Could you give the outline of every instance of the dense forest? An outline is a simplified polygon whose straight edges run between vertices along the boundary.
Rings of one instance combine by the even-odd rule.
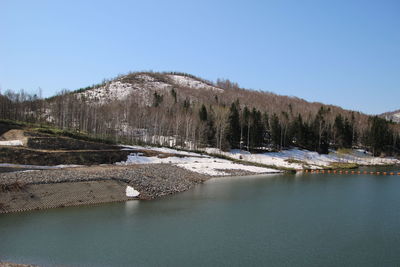
[[[299,98],[282,96],[267,92],[242,89],[236,84],[228,80],[218,80],[214,83],[189,75],[180,73],[171,73],[192,79],[217,89],[201,90],[175,83],[164,73],[134,73],[97,85],[71,92],[65,90],[50,98],[42,99],[40,92],[31,95],[23,91],[16,92],[9,90],[0,95],[0,118],[5,119],[53,125],[60,128],[76,131],[83,131],[100,138],[111,138],[118,142],[155,144],[196,149],[202,147],[216,147],[223,150],[232,149],[243,149],[251,151],[279,150],[292,147],[297,147],[328,154],[329,149],[350,148],[364,148],[376,155],[400,155],[400,126],[376,116],[368,116],[359,112],[348,111],[335,106],[307,102]],[[110,90],[117,79],[129,85],[142,80],[139,75],[147,75],[158,84],[168,84],[161,89],[147,88],[145,83],[139,83],[143,88],[139,95],[137,90],[120,99],[105,99],[101,101],[89,97],[84,93],[94,89]]]

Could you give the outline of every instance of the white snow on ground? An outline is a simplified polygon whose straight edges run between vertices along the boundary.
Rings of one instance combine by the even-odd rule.
[[[230,173],[223,170],[238,170],[247,171],[255,173],[277,173],[282,171],[273,169],[246,165],[233,163],[232,161],[217,158],[205,157],[200,157],[200,153],[195,155],[199,157],[193,157],[189,156],[185,157],[169,157],[167,158],[149,157],[144,156],[140,153],[133,153],[129,155],[127,161],[123,162],[117,163],[118,165],[131,164],[144,164],[165,163],[172,164],[191,171],[208,175],[213,176],[222,176],[231,175]]]
[[[355,163],[361,165],[377,165],[400,164],[400,160],[392,158],[386,158],[374,157],[363,150],[352,150],[345,155],[332,150],[329,154],[319,154],[315,152],[299,149],[293,149],[276,152],[271,152],[256,154],[241,150],[232,150],[227,153],[215,148],[207,148],[203,150],[210,154],[217,154],[240,160],[272,166],[279,168],[289,168],[298,170],[307,169],[321,169],[335,163]],[[228,172],[222,170],[240,170],[258,173],[265,173],[276,172],[275,169],[238,164],[231,161],[197,153],[182,151],[170,148],[143,146],[122,146],[126,149],[149,150],[172,154],[178,155],[166,158],[152,157],[146,157],[139,153],[134,153],[129,156],[127,161],[118,164],[138,164],[161,163],[168,163],[176,165],[189,170],[214,176],[219,176],[228,175]]]
[[[212,90],[216,92],[223,92],[223,89],[212,86],[206,83],[189,77],[178,75],[167,75],[172,80],[171,84],[157,80],[149,75],[145,74],[137,75],[129,82],[124,82],[123,78],[119,78],[103,85],[97,88],[90,89],[77,94],[81,98],[85,98],[94,102],[102,104],[110,101],[123,100],[132,95],[146,105],[150,105],[152,101],[154,91],[168,91],[173,87],[174,83],[177,85],[194,89],[199,89]]]
[[[191,171],[206,174],[212,176],[221,176],[232,175],[227,171],[231,170],[244,171],[255,173],[278,173],[282,171],[274,169],[246,165],[234,163],[230,161],[219,159],[213,162],[203,162],[193,163],[187,164],[189,163],[178,164],[177,166],[184,168]]]
[[[129,197],[136,197],[140,195],[140,192],[136,190],[132,187],[131,186],[127,186],[126,189],[126,196]]]
[[[129,95],[133,95],[147,105],[151,104],[152,95],[153,91],[166,90],[173,87],[169,84],[157,81],[149,75],[144,74],[136,76],[137,82],[131,83],[122,82],[120,79],[115,80],[100,87],[92,89],[87,90],[78,94],[81,98],[83,97],[101,104],[111,101],[118,100],[122,100],[126,99]]]
[[[320,169],[329,165],[335,162],[346,163],[356,163],[360,165],[377,165],[396,164],[400,164],[399,160],[392,158],[385,158],[373,157],[362,150],[354,150],[349,154],[342,154],[332,151],[328,154],[319,154],[316,152],[298,149],[293,149],[276,152],[271,152],[256,154],[252,154],[246,151],[232,150],[229,152],[224,152],[214,148],[208,148],[204,150],[208,153],[220,154],[237,159],[242,159],[242,160],[280,167],[299,169]]]
[[[20,140],[10,140],[8,141],[0,141],[0,145],[3,146],[23,146],[23,142]]]
[[[114,81],[110,83],[110,84],[93,89],[88,90],[84,92],[77,94],[81,97],[85,97],[89,100],[95,101],[99,101],[99,103],[103,103],[112,100],[121,100],[125,98],[130,94],[131,94],[134,89],[131,84],[127,83],[123,83],[119,81]]]
[[[397,120],[395,121],[399,121],[400,119],[400,112],[393,115],[393,117]]]
[[[206,83],[190,77],[178,75],[168,75],[168,77],[172,79],[175,83],[181,86],[183,86],[195,89],[202,89],[211,90],[219,92],[223,92],[224,90],[220,88],[214,87],[216,86],[211,86],[207,84]]]
[[[395,122],[400,123],[400,111],[395,111],[397,112],[391,112],[385,115],[385,119],[387,120],[391,120]]]

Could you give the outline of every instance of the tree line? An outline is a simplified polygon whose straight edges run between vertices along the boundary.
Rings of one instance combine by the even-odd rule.
[[[60,128],[86,132],[96,137],[111,138],[121,142],[158,144],[196,149],[202,147],[216,147],[223,150],[234,149],[242,149],[252,151],[279,150],[292,147],[297,147],[328,154],[329,149],[350,148],[364,148],[376,155],[399,155],[400,148],[399,126],[381,118],[368,116],[356,112],[344,111],[337,107],[324,105],[317,103],[308,103],[301,99],[282,97],[269,93],[240,89],[238,85],[227,80],[218,80],[215,85],[225,90],[221,93],[205,93],[200,90],[192,91],[188,88],[173,87],[168,90],[148,92],[148,102],[133,94],[124,99],[100,104],[89,101],[77,93],[62,91],[55,96],[47,99],[41,99],[40,94],[29,94],[23,91],[15,92],[9,90],[0,96],[0,118],[30,122],[51,124]]]

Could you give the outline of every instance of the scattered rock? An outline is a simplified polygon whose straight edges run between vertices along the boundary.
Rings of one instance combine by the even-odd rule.
[[[0,173],[0,185],[5,188],[10,188],[10,185],[21,184],[21,185],[38,184],[45,184],[71,182],[93,181],[112,180],[122,181],[133,187],[138,191],[146,198],[155,198],[187,190],[196,184],[201,183],[210,178],[209,176],[199,174],[174,166],[167,164],[147,164],[143,165],[115,166],[116,165],[84,167],[49,170],[40,170],[33,172],[22,172]]]

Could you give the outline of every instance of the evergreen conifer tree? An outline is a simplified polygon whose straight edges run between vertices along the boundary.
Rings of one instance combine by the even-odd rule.
[[[228,120],[229,127],[228,128],[228,133],[227,137],[231,148],[239,148],[240,146],[240,130],[241,132],[240,125],[240,116],[238,108],[237,103],[232,103],[230,108]]]

